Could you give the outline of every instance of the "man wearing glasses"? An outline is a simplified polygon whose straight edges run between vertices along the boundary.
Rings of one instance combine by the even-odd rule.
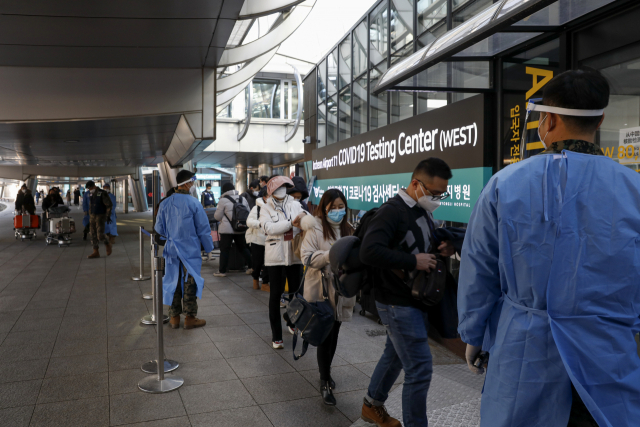
[[[432,247],[432,238],[435,228],[432,214],[449,195],[447,191],[448,181],[452,176],[449,166],[439,158],[429,158],[419,163],[413,173],[410,184],[381,207],[370,221],[360,249],[360,256],[363,263],[376,268],[373,282],[376,304],[381,320],[388,332],[385,350],[374,371],[362,409],[362,418],[381,427],[401,427],[400,422],[389,416],[383,405],[401,370],[405,371],[403,395],[403,421],[406,426],[427,426],[426,403],[432,372],[432,360],[427,337],[427,306],[412,297],[411,290],[403,279],[404,273],[416,270],[430,271],[436,267],[436,255],[428,252],[439,252],[443,256],[453,256],[454,248],[450,242],[443,242],[436,249]]]

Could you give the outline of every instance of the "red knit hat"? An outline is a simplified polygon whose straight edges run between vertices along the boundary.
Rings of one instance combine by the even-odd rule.
[[[288,188],[295,187],[291,179],[285,176],[275,176],[268,181],[267,186],[267,193],[270,197],[273,193],[273,192],[284,185]]]

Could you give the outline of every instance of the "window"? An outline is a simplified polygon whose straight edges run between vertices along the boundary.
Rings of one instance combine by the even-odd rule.
[[[350,37],[348,37],[340,43],[339,48],[339,73],[340,77],[339,82],[339,90],[351,83],[351,70],[352,64],[351,45],[351,41]]]
[[[370,129],[373,130],[387,125],[387,92],[383,92],[377,96],[371,95],[370,98],[371,105],[370,106]],[[382,73],[378,68],[375,68],[370,71],[370,85],[369,90],[377,85],[379,79]]]
[[[332,96],[337,93],[338,77],[338,50],[337,48],[328,55],[327,60],[328,69],[327,71],[328,75],[327,88],[327,95]]]
[[[364,21],[357,26],[353,33],[353,68],[354,76],[358,77],[362,74],[367,71],[367,28],[366,21]]]
[[[326,135],[327,137],[326,109],[326,104],[322,103],[322,104],[318,105],[317,114],[317,140],[318,138],[317,147],[319,148],[324,146],[327,144]]]
[[[390,93],[391,99],[391,123],[393,123],[409,118],[413,116],[413,93],[396,91]]]
[[[494,3],[493,0],[453,0],[453,26],[454,28],[477,15],[480,12]]]
[[[370,59],[372,64],[378,65],[387,58],[388,46],[388,12],[386,0],[378,6],[370,15],[370,26],[369,30],[370,36]]]
[[[318,97],[317,102],[320,103],[326,101],[326,96],[327,66],[327,60],[323,60],[318,67],[317,78],[317,95]]]
[[[368,91],[366,74],[365,76],[355,81],[352,86],[353,90],[352,96],[353,108],[353,126],[352,133],[354,136],[367,132],[367,91]]]
[[[338,141],[338,117],[337,102],[337,98],[334,94],[334,96],[328,98],[327,104],[326,121],[327,125],[326,134],[326,144],[329,145],[334,143]]]
[[[447,93],[443,92],[421,92],[417,94],[418,100],[418,114],[420,114],[440,108],[448,104],[447,97]]]
[[[350,86],[347,86],[342,89],[340,93],[339,114],[339,140],[344,140],[351,137],[351,93]]]
[[[406,47],[413,44],[413,20],[414,16],[413,9],[413,0],[397,0],[391,2],[391,11],[390,36],[391,50],[392,54],[399,52],[412,53],[412,49],[409,51]]]
[[[447,0],[419,0],[417,3],[417,34],[422,34],[426,31],[431,31],[434,26],[444,26],[446,31]]]
[[[253,79],[253,94],[252,117],[259,118],[280,118],[280,81],[257,79]]]

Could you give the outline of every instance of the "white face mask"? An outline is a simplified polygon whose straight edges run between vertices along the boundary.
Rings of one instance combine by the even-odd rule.
[[[543,139],[541,135],[540,134],[540,127],[549,116],[548,113],[540,122],[537,132],[538,132],[538,136],[540,140],[545,147],[546,150],[547,146],[545,142],[545,140],[549,132],[548,130],[547,133]]]
[[[251,193],[255,196],[253,197],[257,197],[259,194],[259,192],[258,191],[254,191]]]
[[[423,194],[423,196],[419,198],[417,202],[419,206],[420,206],[427,211],[433,213],[441,204],[441,200],[433,200],[433,197],[431,195],[427,195],[420,184],[420,188]]]
[[[283,187],[280,187],[273,192],[272,195],[274,198],[282,200],[286,195],[286,189],[283,185]]]

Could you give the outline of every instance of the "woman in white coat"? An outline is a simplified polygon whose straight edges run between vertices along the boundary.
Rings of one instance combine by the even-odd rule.
[[[295,235],[300,234],[299,224],[301,217],[306,215],[298,201],[286,194],[286,190],[293,187],[293,182],[286,176],[274,176],[267,182],[267,193],[269,197],[260,212],[260,222],[265,235],[265,265],[269,270],[270,289],[269,306],[269,316],[272,332],[272,344],[274,349],[283,349],[282,330],[280,316],[280,299],[288,280],[290,294],[297,291],[301,280],[302,263],[300,259],[294,255],[292,242]],[[287,321],[290,333],[294,333],[294,325]]]
[[[308,216],[301,219],[301,226],[305,233],[300,252],[304,265],[309,265],[306,273],[303,296],[309,302],[323,301],[323,286],[326,291],[335,314],[335,321],[332,331],[323,343],[317,347],[317,357],[320,374],[322,395],[325,405],[336,405],[336,400],[332,392],[336,385],[331,377],[330,368],[337,347],[339,330],[342,322],[351,320],[356,298],[345,298],[337,295],[332,284],[333,276],[330,266],[329,251],[334,242],[343,237],[353,234],[353,229],[346,219],[347,202],[343,193],[336,189],[330,189],[325,192],[318,205],[315,217]]]
[[[259,281],[260,273],[264,266],[265,254],[265,234],[259,219],[260,213],[267,200],[267,189],[265,187],[260,190],[256,199],[256,204],[252,209],[247,219],[246,223],[249,228],[246,232],[246,243],[251,244],[252,266],[253,288],[257,290],[261,289]],[[263,275],[262,291],[270,291],[268,274]]]

